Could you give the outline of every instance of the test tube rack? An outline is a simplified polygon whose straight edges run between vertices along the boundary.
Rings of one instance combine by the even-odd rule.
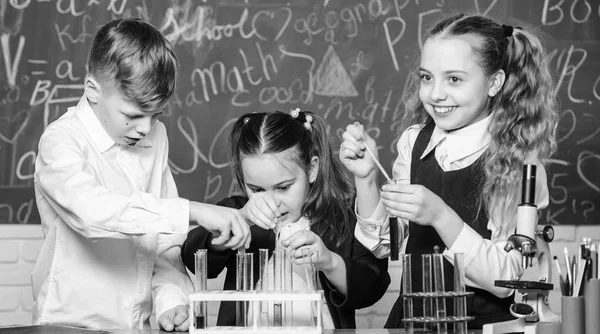
[[[323,330],[321,317],[323,304],[322,305],[323,290],[315,291],[244,291],[222,290],[212,290],[194,293],[189,295],[189,318],[194,320],[195,314],[194,315],[195,305],[201,303],[231,301],[240,301],[249,303],[250,317],[249,326],[245,327],[231,326],[208,326],[204,328],[197,328],[192,320],[190,324],[189,334],[211,334],[227,332],[232,334],[263,333],[317,334],[321,334]],[[260,318],[260,303],[265,302],[287,302],[306,301],[316,304],[315,321],[312,326],[271,326],[261,323]]]
[[[461,334],[468,334],[467,322],[475,318],[467,315],[466,298],[474,293],[466,290],[464,272],[464,253],[455,254],[454,261],[454,291],[446,291],[444,286],[443,255],[436,252],[435,254],[422,254],[423,270],[422,274],[423,280],[423,292],[412,291],[411,273],[412,271],[411,254],[403,254],[402,259],[402,295],[404,310],[403,321],[406,333],[411,334],[415,333],[415,324],[422,324],[424,328],[416,331],[421,332],[444,334],[450,333]],[[423,300],[424,316],[413,316],[413,307],[415,299]],[[455,315],[446,314],[446,300],[450,300],[454,303]],[[448,324],[453,324],[454,331],[448,331]]]

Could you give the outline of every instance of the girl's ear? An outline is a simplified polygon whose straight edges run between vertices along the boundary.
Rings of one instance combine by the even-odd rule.
[[[311,159],[310,167],[308,175],[309,183],[311,183],[311,184],[315,182],[318,175],[319,168],[319,164],[320,162],[318,157],[314,155]]]
[[[84,92],[89,102],[94,104],[98,103],[98,99],[99,100],[102,93],[102,88],[100,84],[92,77],[91,76],[87,76],[84,82]]]
[[[498,93],[502,88],[506,78],[505,72],[502,70],[500,70],[494,74],[491,79],[490,86],[488,91],[488,95],[489,97],[493,97],[497,95]]]

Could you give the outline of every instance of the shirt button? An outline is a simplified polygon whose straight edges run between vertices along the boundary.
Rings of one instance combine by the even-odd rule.
[[[170,226],[171,230],[172,231],[176,231],[177,230],[177,226],[174,224],[173,224]]]
[[[368,224],[367,226],[367,230],[371,232],[375,231],[377,227],[376,225],[372,224]]]

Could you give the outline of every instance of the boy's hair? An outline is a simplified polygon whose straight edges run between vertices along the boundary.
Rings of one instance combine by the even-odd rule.
[[[111,21],[101,27],[95,36],[88,58],[88,73],[101,83],[105,87],[115,87],[118,92],[145,112],[158,112],[165,108],[175,90],[178,77],[178,61],[171,45],[161,33],[149,23],[141,19],[135,18],[125,18]]]
[[[480,65],[486,75],[490,75],[500,70],[504,70],[506,76],[505,83],[497,95],[489,98],[491,144],[485,155],[485,182],[482,186],[483,203],[490,217],[513,217],[520,197],[523,163],[540,163],[542,169],[557,148],[556,131],[559,117],[553,90],[553,83],[548,64],[548,60],[540,39],[532,33],[520,27],[510,27],[499,24],[488,18],[479,15],[471,16],[461,14],[442,21],[431,30],[428,38],[454,38],[459,37],[471,45],[476,62]],[[415,123],[426,124],[434,121],[426,112],[418,96],[418,87],[416,87],[407,105],[407,111],[402,128]],[[500,229],[513,229],[516,223],[511,221],[501,224]]]
[[[344,171],[338,159],[333,158],[333,152],[330,138],[325,121],[320,117],[308,111],[300,111],[296,118],[290,114],[278,111],[271,113],[249,113],[240,117],[235,124],[230,135],[230,147],[233,164],[233,172],[240,187],[245,190],[241,161],[244,157],[284,153],[282,158],[297,164],[308,174],[312,156],[319,157],[319,165],[317,178],[309,187],[309,193],[302,209],[302,214],[311,220],[311,230],[321,237],[326,236],[339,245],[350,233],[347,222],[352,213],[351,204],[354,194],[354,189],[352,181]],[[305,126],[309,114],[312,119],[309,129]]]

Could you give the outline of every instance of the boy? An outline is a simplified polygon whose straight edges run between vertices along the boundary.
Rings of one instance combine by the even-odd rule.
[[[32,278],[34,299],[34,324],[49,323],[101,329],[122,328],[141,328],[147,325],[153,309],[152,296],[159,325],[166,330],[188,331],[187,296],[194,289],[180,259],[180,246],[186,235],[190,220],[218,233],[214,243],[235,248],[249,243],[249,228],[236,210],[186,200],[179,197],[168,163],[168,142],[165,126],[156,119],[167,106],[176,86],[178,62],[171,45],[154,27],[140,19],[118,19],[103,25],[95,36],[88,60],[88,73],[84,85],[84,93],[79,103],[46,128],[40,140],[35,169],[35,192],[45,238]]]

